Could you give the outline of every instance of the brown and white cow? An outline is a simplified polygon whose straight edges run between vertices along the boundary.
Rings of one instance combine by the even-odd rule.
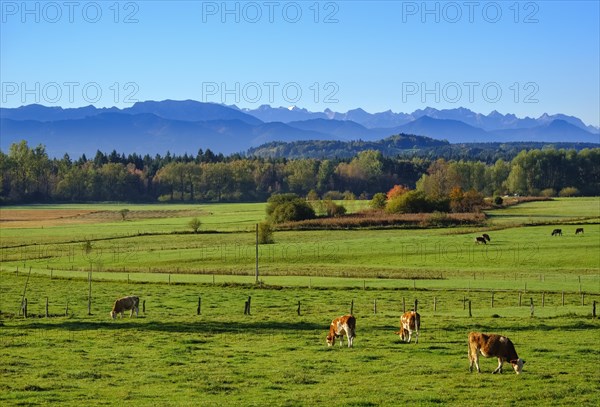
[[[472,373],[474,363],[477,370],[480,374],[479,359],[479,353],[485,357],[498,357],[498,366],[492,373],[502,373],[502,366],[505,361],[510,362],[517,375],[522,372],[525,361],[519,358],[513,344],[509,338],[495,334],[487,334],[476,332],[471,332],[468,336],[468,353],[470,366],[469,368]]]
[[[400,321],[400,331],[394,333],[399,335],[402,341],[410,343],[412,336],[413,331],[416,337],[416,343],[418,343],[418,339],[420,326],[420,314],[414,311],[408,311],[401,316]]]
[[[139,297],[135,296],[127,296],[129,297],[124,297],[116,300],[110,313],[111,317],[114,319],[116,318],[117,314],[121,314],[121,319],[124,315],[125,311],[131,310],[130,317],[135,313],[137,318],[139,310]]]
[[[581,233],[582,235],[584,232],[584,228],[577,228],[575,232],[576,235]]]
[[[483,237],[476,237],[475,239],[475,243],[479,244],[484,243],[482,244],[487,244],[487,242],[485,238]]]
[[[332,321],[330,327],[329,332],[327,336],[327,342],[328,346],[334,346],[336,337],[340,339],[340,346],[342,346],[343,337],[347,335],[348,345],[349,348],[353,346],[353,341],[356,336],[356,320],[354,316],[350,315],[346,315],[337,318]]]

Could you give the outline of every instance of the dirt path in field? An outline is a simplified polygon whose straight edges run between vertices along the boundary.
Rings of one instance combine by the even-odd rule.
[[[46,227],[79,224],[88,224],[110,222],[123,221],[123,217],[119,211],[106,211],[78,209],[4,209],[0,208],[0,228],[11,228]],[[166,218],[200,216],[204,212],[196,210],[130,210],[126,215],[125,220],[159,219]]]

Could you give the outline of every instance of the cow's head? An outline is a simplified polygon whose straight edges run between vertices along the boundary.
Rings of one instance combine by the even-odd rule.
[[[329,334],[326,339],[328,347],[329,346],[333,346],[335,343],[335,335]]]
[[[111,318],[114,319],[116,318],[117,313],[115,311],[111,311],[110,314]]]
[[[509,362],[512,364],[514,371],[515,369],[516,374],[520,374],[522,372],[525,361],[523,359],[519,358],[520,359],[512,360]]]

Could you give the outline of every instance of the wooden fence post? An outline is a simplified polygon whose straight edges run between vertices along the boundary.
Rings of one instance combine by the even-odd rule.
[[[28,316],[27,305],[28,307],[28,302],[27,298],[24,298],[23,309],[23,315],[26,320]]]
[[[565,304],[565,294],[563,289],[562,294],[562,306],[566,305]]]
[[[301,302],[299,299],[298,304],[297,311],[297,315],[300,316],[301,314]]]
[[[402,312],[405,313],[406,311],[406,306],[405,299],[403,296],[402,303]]]
[[[521,307],[522,303],[522,294],[523,293],[519,292],[519,307]]]
[[[417,312],[418,306],[418,299],[415,299],[414,306],[414,311]]]
[[[248,299],[245,304],[245,309],[244,314],[247,315],[251,315],[251,296],[249,296]]]
[[[353,311],[354,301],[352,298],[350,310],[350,315],[353,315]]]
[[[45,312],[45,317],[48,318],[49,316],[49,306],[48,297],[46,297]]]
[[[468,303],[469,317],[472,317],[472,306],[471,301],[469,298]]]
[[[466,308],[466,297],[467,296],[463,295],[463,310],[467,309]]]
[[[68,299],[66,304],[65,311],[65,316],[68,316],[69,306]]]
[[[530,297],[530,316],[533,317],[534,315],[534,306],[533,299],[534,298]]]
[[[596,318],[596,302],[594,299],[592,309],[592,318]]]
[[[373,308],[374,314],[377,314],[377,304],[376,299],[374,299]]]
[[[435,313],[437,309],[437,297],[434,296],[433,307]]]
[[[545,307],[545,292],[542,292],[542,307]]]
[[[143,300],[142,306],[142,310],[145,315],[146,312],[146,300]]]
[[[197,315],[201,315],[201,298],[199,295],[198,300],[197,311]]]
[[[491,308],[494,308],[494,291],[492,291],[491,296]]]
[[[130,276],[128,272],[127,277],[127,284],[131,283],[130,282]]]

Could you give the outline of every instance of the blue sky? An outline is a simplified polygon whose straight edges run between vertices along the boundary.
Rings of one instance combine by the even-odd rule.
[[[536,117],[544,113],[564,113],[582,118],[587,124],[600,125],[600,10],[598,1],[566,2],[559,1],[509,2],[333,1],[260,1],[254,2],[188,1],[26,2],[1,0],[0,63],[3,108],[38,102],[50,106],[76,107],[86,105],[127,107],[137,100],[190,99],[256,108],[262,104],[303,107],[316,111],[327,109],[344,112],[360,106],[368,111],[410,112],[428,106],[440,109],[462,107],[486,114],[491,111]]]

